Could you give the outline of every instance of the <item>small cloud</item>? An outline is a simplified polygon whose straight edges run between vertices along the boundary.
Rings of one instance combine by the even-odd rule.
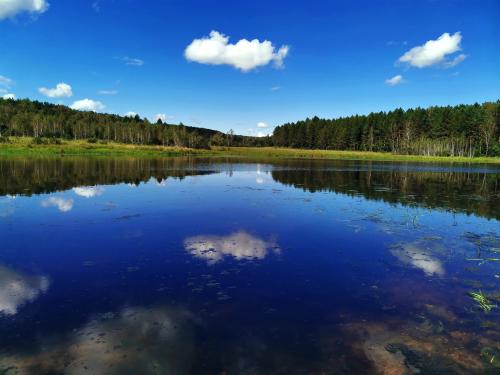
[[[72,88],[71,86],[65,83],[60,83],[56,85],[56,87],[51,89],[49,88],[42,87],[38,89],[39,92],[44,95],[48,97],[53,98],[70,97],[73,95]]]
[[[167,114],[162,113],[155,115],[155,121],[161,120],[164,124],[167,120],[168,119],[172,117],[167,115]]]
[[[454,67],[464,61],[467,57],[465,54],[461,54],[457,56],[452,60],[450,61],[446,61],[443,65],[444,68],[450,68]]]
[[[389,79],[385,80],[385,83],[390,86],[395,86],[401,84],[405,82],[402,76],[403,75],[397,75]]]
[[[6,87],[12,87],[10,86],[14,85],[14,81],[11,79],[7,77],[0,75],[0,85]]]
[[[283,67],[283,61],[287,56],[289,52],[289,46],[283,45],[277,50],[270,41],[266,40],[261,42],[257,39],[250,40],[242,39],[235,44],[230,44],[228,36],[216,31],[212,31],[208,37],[204,37],[200,39],[194,39],[185,50],[185,57],[187,60],[209,65],[230,65],[244,72],[252,70],[258,67],[267,65],[273,61],[276,67]]]
[[[135,66],[142,66],[144,65],[144,61],[140,59],[136,58],[124,57],[122,60],[124,61],[126,65]]]
[[[49,3],[45,0],[2,0],[0,3],[0,20],[15,16],[20,13],[27,12],[33,14],[40,14],[46,11],[49,7]]]
[[[115,95],[119,93],[119,91],[115,90],[102,90],[98,91],[98,94],[103,95]]]
[[[105,107],[100,101],[96,101],[89,99],[86,99],[88,98],[77,101],[76,101],[69,107],[75,110],[86,111],[91,111],[96,112],[104,109]]]
[[[270,91],[279,91],[281,88],[281,86],[274,86],[270,88]]]
[[[41,202],[41,206],[45,208],[52,207],[57,207],[59,211],[64,212],[68,212],[72,210],[74,201],[72,200],[74,199],[66,199],[58,197],[51,197]]]
[[[257,128],[268,128],[268,124],[267,124],[263,122],[258,122],[257,124]]]
[[[465,59],[465,55],[458,55],[455,59],[450,61],[445,59],[447,56],[461,50],[460,44],[462,39],[461,32],[457,32],[452,35],[445,33],[435,40],[430,40],[420,46],[414,47],[401,56],[398,60],[399,63],[406,63],[412,67],[423,68],[437,65],[441,65],[446,68],[456,65]],[[447,66],[447,64],[452,64],[451,66]]]
[[[126,117],[134,117],[138,115],[138,113],[131,111],[128,112],[123,115]]]
[[[9,100],[15,100],[17,99],[15,94],[11,93],[7,93],[2,96],[3,99],[7,100],[11,99]]]

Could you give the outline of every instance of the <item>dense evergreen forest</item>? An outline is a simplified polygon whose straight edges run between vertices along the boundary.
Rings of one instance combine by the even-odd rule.
[[[182,124],[174,125],[164,123],[160,120],[154,124],[138,116],[130,117],[92,112],[84,112],[71,109],[66,106],[27,100],[0,99],[0,140],[4,140],[9,136],[27,136],[34,137],[37,143],[50,142],[59,139],[86,140],[90,142],[105,141],[111,141],[130,144],[173,146],[196,148],[207,148],[211,145],[226,146],[260,146],[267,140],[254,137],[234,135],[232,131],[227,134],[218,131],[187,126]]]
[[[408,110],[398,109],[388,112],[380,112],[335,119],[321,119],[317,117],[294,123],[285,124],[276,128],[273,135],[273,141],[275,146],[301,148],[370,151],[383,151],[404,154],[439,156],[500,156],[500,101],[481,104],[409,109]]]
[[[401,154],[436,156],[500,156],[500,101],[481,104],[394,110],[389,112],[380,112],[335,119],[321,119],[317,117],[276,127],[272,136],[260,138],[236,135],[231,131],[226,134],[215,130],[179,125],[166,124],[160,121],[153,123],[138,116],[130,117],[72,110],[66,106],[27,100],[0,99],[0,142],[10,136],[31,136],[39,143],[49,142],[61,139],[86,140],[90,142],[106,142],[111,141],[132,144],[174,146],[196,148],[207,148],[211,146],[276,146],[297,148],[391,152]]]

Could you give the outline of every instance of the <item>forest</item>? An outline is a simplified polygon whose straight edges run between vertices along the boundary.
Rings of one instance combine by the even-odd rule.
[[[391,152],[397,154],[432,156],[456,156],[461,157],[500,156],[500,101],[480,104],[418,108],[404,110],[400,108],[387,112],[380,112],[333,119],[322,119],[315,117],[293,123],[289,123],[276,127],[272,136],[262,138],[238,135],[231,131],[227,133],[203,128],[163,123],[160,119],[154,124],[137,116],[130,117],[92,112],[76,111],[65,106],[26,100],[0,99],[0,141],[5,142],[9,136],[33,137],[35,143],[56,142],[60,139],[75,140],[86,140],[90,142],[116,142],[129,144],[173,146],[193,148],[208,148],[212,146],[270,146],[311,149]]]
[[[334,119],[322,119],[315,117],[293,123],[288,123],[274,128],[273,141],[275,146],[298,148],[373,151],[390,152],[400,154],[435,156],[460,156],[464,157],[485,156],[500,156],[500,101],[481,104],[420,108],[404,110],[400,108],[389,112],[380,112]]]
[[[159,120],[155,123],[151,123],[147,118],[121,116],[113,114],[77,111],[65,106],[26,100],[0,99],[0,141],[5,141],[10,136],[33,137],[35,143],[56,142],[60,139],[77,140],[86,140],[90,142],[116,142],[129,144],[173,146],[195,148],[207,148],[213,145],[220,146],[255,146],[264,145],[266,140],[255,137],[251,137],[236,135],[231,131],[226,134],[215,130],[186,126],[181,123],[177,125],[167,124]]]

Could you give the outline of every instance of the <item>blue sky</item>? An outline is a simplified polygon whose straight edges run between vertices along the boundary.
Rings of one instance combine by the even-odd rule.
[[[158,0],[0,0],[0,94],[47,101],[119,114],[134,112],[153,121],[158,114],[166,114],[170,123],[182,123],[227,131],[231,128],[241,134],[268,133],[276,125],[313,116],[334,117],[407,107],[480,102],[500,99],[500,1],[441,1],[286,1],[255,0],[251,2],[228,1]]]

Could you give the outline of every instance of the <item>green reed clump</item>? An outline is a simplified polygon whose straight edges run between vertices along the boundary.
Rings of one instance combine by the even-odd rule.
[[[477,304],[485,313],[489,313],[494,308],[498,306],[492,304],[489,299],[485,296],[483,292],[479,290],[478,292],[469,292],[468,294]]]

